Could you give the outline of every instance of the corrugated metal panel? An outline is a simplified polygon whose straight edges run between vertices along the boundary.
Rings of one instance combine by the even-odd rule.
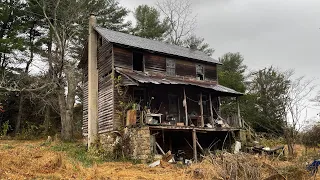
[[[163,42],[149,39],[136,36],[128,34],[110,30],[105,28],[97,27],[95,27],[98,33],[111,42],[114,43],[125,45],[132,47],[139,48],[156,52],[163,53],[170,55],[174,55],[187,58],[209,62],[220,64],[221,64],[219,61],[212,58],[204,53],[200,51],[182,47],[181,46],[173,45]]]
[[[230,88],[224,87],[226,86],[219,85],[214,81],[204,81],[179,77],[166,76],[162,74],[148,74],[143,72],[135,71],[128,70],[120,68],[116,68],[116,71],[121,74],[134,80],[140,83],[164,84],[176,84],[187,85],[191,85],[213,90],[230,95],[239,96],[244,94],[239,92],[238,92]]]

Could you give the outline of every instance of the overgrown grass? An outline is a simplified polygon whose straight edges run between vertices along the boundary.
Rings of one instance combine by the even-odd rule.
[[[260,144],[268,147],[273,147],[279,145],[285,145],[286,143],[284,138],[280,137],[278,138],[260,138]]]
[[[1,149],[13,149],[15,147],[9,144],[5,144],[3,145],[2,145]]]
[[[85,167],[89,167],[93,165],[95,163],[102,163],[103,161],[102,159],[88,152],[86,146],[83,145],[79,143],[60,143],[51,146],[50,149],[54,151],[65,152],[72,160],[81,162]]]

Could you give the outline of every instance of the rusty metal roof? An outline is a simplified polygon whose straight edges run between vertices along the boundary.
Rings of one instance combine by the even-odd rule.
[[[202,51],[194,50],[187,48],[159,41],[149,39],[136,36],[124,33],[111,30],[104,28],[99,27],[95,27],[95,28],[98,33],[109,41],[113,43],[130,46],[131,47],[138,48],[146,50],[150,50],[156,52],[172,55],[199,60],[214,63],[221,64],[218,60],[214,59],[203,52]]]
[[[151,74],[143,72],[124,69],[117,67],[116,70],[117,72],[131,80],[138,83],[144,83],[161,84],[182,85],[190,85],[204,88],[213,90],[224,94],[230,96],[240,96],[244,94],[239,92],[238,92],[230,88],[217,84],[216,81],[209,81],[197,80],[183,77],[173,76],[168,76],[161,74]]]

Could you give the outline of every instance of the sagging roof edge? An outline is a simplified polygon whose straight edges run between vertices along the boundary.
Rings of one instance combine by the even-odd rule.
[[[157,78],[150,76],[144,75],[146,76],[144,76],[134,71],[130,73],[134,73],[137,75],[131,75],[127,72],[121,68],[115,68],[115,71],[127,78],[131,81],[135,83],[142,84],[164,84],[179,85],[194,86],[198,87],[212,90],[220,93],[225,96],[232,96],[236,97],[238,96],[242,96],[245,94],[236,91],[232,89],[218,84],[214,85],[211,85],[197,84],[196,81],[193,83],[187,82],[187,80],[180,79],[172,80],[166,79],[160,80],[159,77]]]

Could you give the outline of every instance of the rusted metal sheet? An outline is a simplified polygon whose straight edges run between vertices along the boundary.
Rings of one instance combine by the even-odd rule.
[[[137,114],[136,110],[128,110],[127,113],[126,122],[126,126],[135,125],[137,120]]]
[[[236,96],[243,95],[243,94],[232,89],[225,87],[221,85],[218,85],[216,81],[208,81],[196,80],[193,78],[188,78],[176,76],[167,76],[163,74],[151,73],[147,73],[135,71],[131,71],[126,69],[118,68],[116,68],[116,71],[121,74],[126,76],[137,82],[142,83],[162,84],[166,84],[189,85],[196,86],[208,89],[211,89],[218,92],[223,93],[226,95]]]

